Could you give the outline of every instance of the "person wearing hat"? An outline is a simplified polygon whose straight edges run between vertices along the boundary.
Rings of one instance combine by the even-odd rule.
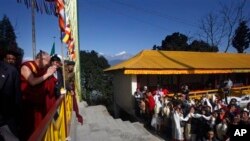
[[[66,89],[68,90],[72,90],[74,89],[75,75],[74,70],[75,62],[73,61],[66,61],[65,73],[65,77]]]
[[[52,66],[56,66],[56,68],[57,68],[55,73],[52,75],[57,79],[56,86],[56,91],[55,89],[56,93],[56,97],[58,98],[60,95],[60,89],[64,87],[64,81],[62,68],[62,64],[61,60],[56,53],[54,56],[52,56],[50,61]]]
[[[61,61],[61,60],[56,54],[52,56],[50,60],[50,66],[52,66],[56,68],[56,70],[51,77],[50,77],[46,80],[45,81],[44,86],[46,90],[46,111],[48,112],[52,106],[53,106],[57,99],[58,98],[59,98],[61,94],[60,95],[60,90],[63,86],[63,78],[61,66],[62,66]]]
[[[67,61],[66,63],[65,74],[65,80],[66,90],[70,92],[72,94],[73,102],[73,109],[75,112],[77,119],[79,123],[83,124],[83,118],[79,112],[79,110],[76,98],[75,89],[75,75],[74,70],[75,62],[71,61]]]
[[[249,111],[245,108],[244,108],[241,113],[241,120],[239,124],[242,125],[246,125],[250,126],[250,122]]]
[[[15,66],[16,65],[16,61],[17,57],[15,56],[17,56],[15,52],[13,51],[8,51],[5,56],[4,60],[5,62]]]
[[[18,50],[14,48],[10,48],[5,52],[4,53],[4,57],[3,59],[5,62],[14,66],[15,66],[19,71],[20,67],[22,60],[20,52],[16,51]]]
[[[75,62],[73,61],[66,61],[66,64],[69,66],[74,66],[75,64]]]

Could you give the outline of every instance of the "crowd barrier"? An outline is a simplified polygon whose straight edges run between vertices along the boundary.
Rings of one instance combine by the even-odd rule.
[[[190,98],[195,99],[199,99],[203,96],[208,96],[208,97],[212,96],[212,94],[216,95],[219,94],[219,89],[212,89],[210,90],[204,90],[190,91],[189,96]],[[234,96],[240,96],[238,97],[245,95],[250,95],[250,86],[243,86],[241,87],[233,87],[231,91],[231,94],[229,95]],[[173,95],[175,94],[171,93],[167,96],[175,96]],[[179,95],[182,93],[177,93],[177,95]]]

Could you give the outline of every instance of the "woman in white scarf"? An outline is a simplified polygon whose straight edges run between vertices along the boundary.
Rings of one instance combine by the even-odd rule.
[[[160,111],[162,107],[162,101],[160,96],[157,101],[154,102],[156,102],[154,110],[154,114],[151,121],[151,126],[154,127],[155,131],[158,133],[160,133],[161,128],[161,124],[162,120],[160,116],[158,115],[160,115]]]
[[[189,115],[188,115],[184,118],[182,113],[181,112],[181,108],[178,106],[176,106],[172,112],[172,137],[174,141],[183,141],[184,139],[183,131],[181,125],[181,121],[187,121],[189,119]]]
[[[228,127],[227,123],[225,119],[223,119],[222,122],[217,125],[216,124],[216,129],[217,137],[221,140],[223,140],[226,134]]]

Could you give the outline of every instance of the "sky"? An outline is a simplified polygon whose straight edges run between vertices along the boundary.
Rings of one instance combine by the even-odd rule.
[[[81,50],[94,50],[100,54],[113,55],[125,52],[134,55],[145,49],[151,49],[155,45],[161,45],[162,40],[167,36],[175,32],[179,32],[198,39],[197,35],[199,32],[200,20],[212,12],[218,12],[222,9],[218,2],[228,3],[228,0],[78,0],[80,49]],[[27,9],[23,3],[17,3],[17,0],[0,0],[0,19],[5,14],[10,20],[15,30],[17,37],[17,42],[20,47],[24,49],[25,57],[32,57],[32,42],[31,9]],[[36,47],[38,52],[41,49],[50,52],[52,45],[55,40],[57,54],[61,54],[61,50],[60,35],[57,17],[50,15],[36,13]],[[250,17],[250,0],[247,0],[246,8],[244,12],[248,14],[247,16]],[[224,51],[224,47],[219,47],[220,51]],[[235,49],[231,48],[229,52],[235,52]]]

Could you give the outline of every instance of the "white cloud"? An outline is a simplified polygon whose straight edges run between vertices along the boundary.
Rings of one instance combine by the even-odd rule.
[[[33,60],[33,58],[31,57],[24,57],[23,60],[23,62]]]
[[[104,55],[104,53],[100,52],[97,53],[100,55]]]
[[[126,51],[121,51],[123,52],[120,52],[114,55],[115,56],[120,56],[126,54]]]

